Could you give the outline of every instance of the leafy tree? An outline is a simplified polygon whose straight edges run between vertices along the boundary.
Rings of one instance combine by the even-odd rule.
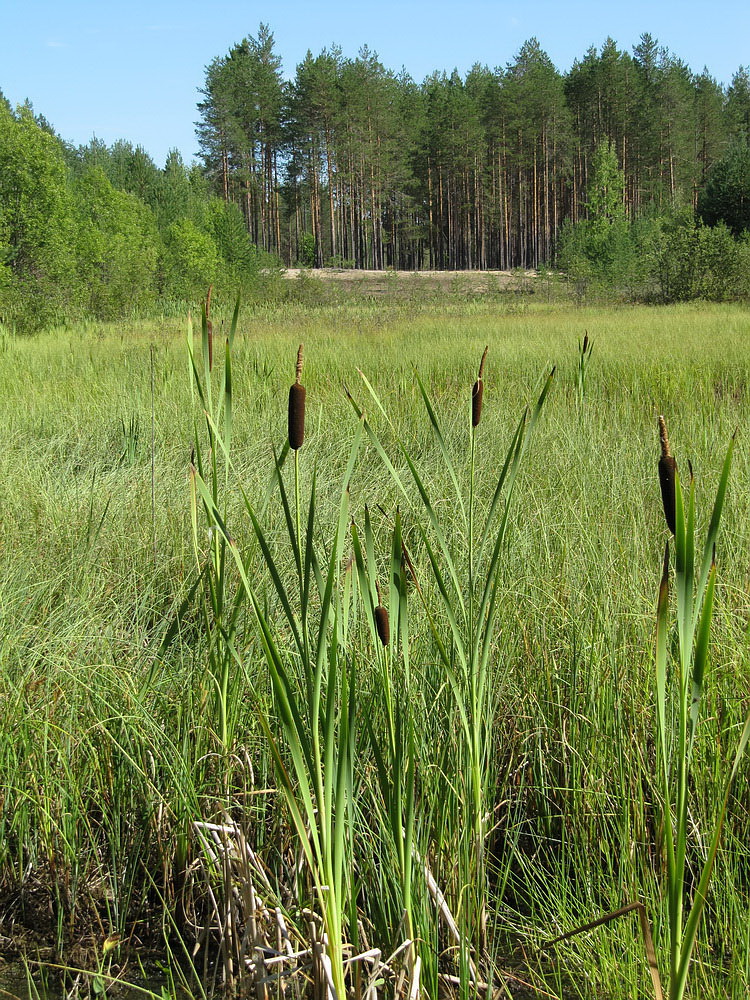
[[[12,287],[17,321],[33,326],[68,308],[75,272],[75,264],[71,248],[74,244],[74,227],[67,185],[67,172],[61,143],[37,123],[29,107],[21,107],[16,116],[0,101],[0,262],[4,269],[3,283],[8,297]]]
[[[155,294],[159,245],[155,220],[149,208],[133,195],[114,189],[101,167],[91,167],[75,182],[74,191],[77,226],[76,253],[82,304],[86,312],[102,318],[112,318],[147,307],[153,300]]]

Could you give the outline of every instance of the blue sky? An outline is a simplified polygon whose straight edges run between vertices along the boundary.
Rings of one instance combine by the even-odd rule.
[[[196,153],[194,130],[198,92],[208,62],[266,21],[273,32],[285,75],[290,78],[308,48],[315,53],[336,42],[351,57],[366,43],[390,70],[406,69],[418,82],[435,69],[465,73],[475,61],[495,68],[510,61],[526,39],[535,36],[563,73],[592,45],[599,47],[608,35],[628,51],[646,31],[697,72],[705,66],[725,85],[740,65],[750,65],[750,2],[746,0],[606,3],[589,0],[512,0],[386,0],[365,4],[352,0],[279,0],[275,3],[178,0],[129,1],[0,0],[0,89],[13,104],[28,97],[65,138],[77,144],[86,142],[94,134],[108,143],[122,137],[144,146],[161,166],[170,148],[178,148],[188,162]]]

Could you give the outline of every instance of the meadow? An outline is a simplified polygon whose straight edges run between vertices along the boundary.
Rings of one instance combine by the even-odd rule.
[[[140,981],[157,961],[162,991],[270,996],[652,997],[655,991],[636,910],[551,946],[552,939],[635,902],[644,904],[663,981],[676,978],[672,943],[705,897],[685,995],[738,1000],[750,992],[750,801],[747,759],[727,786],[750,703],[750,457],[747,422],[750,312],[736,304],[574,308],[509,298],[298,304],[214,312],[210,372],[206,321],[179,319],[84,325],[26,337],[0,334],[0,923],[0,946],[7,959],[25,958],[36,987],[114,991],[113,980]],[[715,570],[706,568],[713,619],[698,616],[695,644],[683,617],[685,562],[670,556],[670,603],[658,602],[667,530],[657,474],[660,414],[664,414],[685,493],[683,552],[689,532],[688,461],[694,471],[696,551],[717,529]],[[688,747],[678,688],[686,676],[680,656],[702,657],[700,718]],[[287,449],[287,406],[300,342],[306,399],[304,444]],[[737,430],[720,527],[710,519],[728,447]],[[486,345],[481,420],[472,428],[472,390]],[[674,781],[677,868],[664,808]],[[715,851],[712,837],[726,797],[726,817]],[[708,889],[700,880],[707,858],[714,868]]]

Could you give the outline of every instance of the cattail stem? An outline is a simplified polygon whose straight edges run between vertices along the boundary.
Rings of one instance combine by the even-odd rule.
[[[299,460],[299,451],[295,449],[294,456],[295,503],[296,536],[300,574],[300,584],[302,587],[302,567],[304,563],[302,555],[302,549],[300,501],[300,483]]]

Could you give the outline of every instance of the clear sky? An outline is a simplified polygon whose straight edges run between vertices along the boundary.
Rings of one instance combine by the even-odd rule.
[[[285,76],[290,79],[308,48],[316,55],[323,47],[338,43],[345,56],[352,56],[366,43],[390,70],[405,68],[418,83],[432,71],[458,69],[462,75],[476,62],[494,68],[510,62],[526,39],[535,36],[562,73],[593,44],[598,48],[609,35],[628,52],[646,31],[698,73],[705,65],[713,76],[726,85],[740,65],[750,65],[750,0],[632,0],[626,3],[597,0],[454,0],[380,0],[370,3],[348,0],[282,0],[273,3],[250,0],[130,0],[0,0],[0,89],[13,104],[29,98],[66,140],[83,144],[94,134],[109,144],[121,137],[143,146],[161,166],[170,148],[178,148],[188,162],[197,154],[194,125],[206,64],[266,22],[273,33]]]

